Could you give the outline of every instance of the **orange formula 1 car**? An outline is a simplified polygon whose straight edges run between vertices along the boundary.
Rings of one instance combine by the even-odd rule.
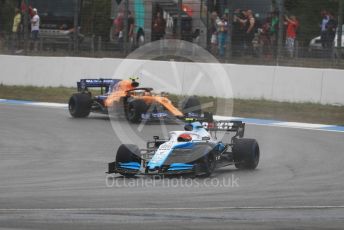
[[[201,108],[199,100],[195,97],[190,97],[182,103],[181,110],[174,106],[168,98],[166,93],[156,94],[152,92],[153,88],[139,88],[139,83],[134,79],[127,80],[113,79],[81,79],[77,84],[78,92],[72,95],[69,101],[69,112],[73,117],[78,118],[87,117],[92,112],[106,114],[111,113],[118,115],[124,115],[128,121],[135,123],[142,121],[140,120],[161,119],[175,117],[179,118],[196,116],[201,113]],[[101,95],[93,96],[89,89],[90,88],[101,88]]]

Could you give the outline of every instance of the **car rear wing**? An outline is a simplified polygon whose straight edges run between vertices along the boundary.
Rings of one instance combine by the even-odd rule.
[[[204,113],[197,117],[198,116],[192,117],[188,117],[184,118],[187,123],[190,123],[198,121],[207,131],[212,132],[224,131],[225,132],[232,132],[236,133],[234,137],[243,137],[244,135],[245,129],[245,125],[246,124],[241,121],[237,120],[217,120],[219,121],[214,120],[213,115],[213,114],[208,112],[204,112]],[[191,126],[187,124],[184,128],[185,130],[190,131],[192,130],[192,124]]]
[[[120,79],[106,79],[101,78],[97,79],[82,79],[78,82],[77,83],[77,88],[79,92],[83,92],[88,90],[88,88],[101,88],[101,94],[102,94],[105,92],[103,91],[108,92],[111,85],[114,85],[120,81],[122,80]]]
[[[214,131],[215,132],[219,131],[230,132],[234,132],[236,133],[235,136],[243,137],[244,136],[245,128],[245,123],[241,122],[243,121],[233,120],[220,120],[222,121],[203,122],[202,121],[202,126],[210,132]]]

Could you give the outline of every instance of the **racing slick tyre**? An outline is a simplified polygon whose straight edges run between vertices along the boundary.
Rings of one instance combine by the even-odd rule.
[[[254,139],[250,139],[242,138],[240,139],[236,139],[234,142],[233,150],[235,165],[236,168],[241,169],[246,169],[251,170],[255,169],[258,165],[260,156],[260,151],[259,146],[256,140]]]
[[[188,97],[183,100],[182,99],[181,105],[181,109],[184,114],[184,115],[190,113],[201,114],[202,112],[201,108],[201,104],[198,98],[199,97],[193,96],[189,97]]]
[[[139,148],[135,145],[131,144],[121,144],[117,151],[116,158],[116,162],[119,163],[123,163],[136,162],[140,164],[141,164],[140,152]],[[132,173],[119,173],[122,175],[126,177],[130,177],[135,176],[136,172],[135,171]]]
[[[126,111],[126,117],[129,122],[136,123],[140,122],[142,119],[142,114],[146,113],[147,109],[147,104],[142,100],[133,100],[128,103]]]
[[[205,156],[204,159],[204,170],[205,174],[202,176],[207,177],[208,177],[212,174],[216,167],[216,157],[214,153],[212,152],[211,152]]]
[[[83,93],[75,93],[77,94],[73,94],[69,100],[69,104],[68,102],[69,107],[69,111],[72,117],[77,118],[81,118],[86,117],[90,114],[92,102],[91,96],[89,94]]]

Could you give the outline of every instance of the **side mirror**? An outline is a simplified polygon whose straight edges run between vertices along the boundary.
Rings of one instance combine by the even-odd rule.
[[[153,136],[154,141],[155,140],[159,140],[159,136]]]

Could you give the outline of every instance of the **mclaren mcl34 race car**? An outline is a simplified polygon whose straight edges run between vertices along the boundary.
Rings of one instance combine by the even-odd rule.
[[[137,175],[170,175],[191,174],[194,176],[210,176],[215,169],[231,165],[235,165],[236,168],[241,169],[253,170],[258,166],[260,155],[259,145],[255,139],[251,139],[243,138],[245,128],[245,124],[240,121],[216,121],[214,122],[194,121],[186,124],[183,131],[173,131],[169,133],[170,137],[168,140],[162,140],[157,136],[154,137],[154,141],[148,141],[145,149],[139,149],[136,145],[126,144],[122,144],[117,151],[116,160],[108,164],[108,174],[118,173],[126,177],[131,177]],[[227,142],[218,140],[216,136],[219,131],[225,132],[224,136]]]
[[[104,114],[110,114],[118,116],[125,116],[129,122],[136,123],[140,122],[143,119],[148,120],[152,119],[177,118],[182,118],[191,114],[199,114],[201,109],[200,103],[197,97],[189,97],[183,102],[181,108],[177,108],[169,99],[167,93],[155,94],[152,88],[138,88],[139,84],[135,78],[129,80],[111,79],[81,79],[77,84],[78,92],[72,95],[69,100],[69,111],[72,117],[79,118],[87,117],[92,112]],[[93,96],[91,88],[100,88],[100,95]]]

